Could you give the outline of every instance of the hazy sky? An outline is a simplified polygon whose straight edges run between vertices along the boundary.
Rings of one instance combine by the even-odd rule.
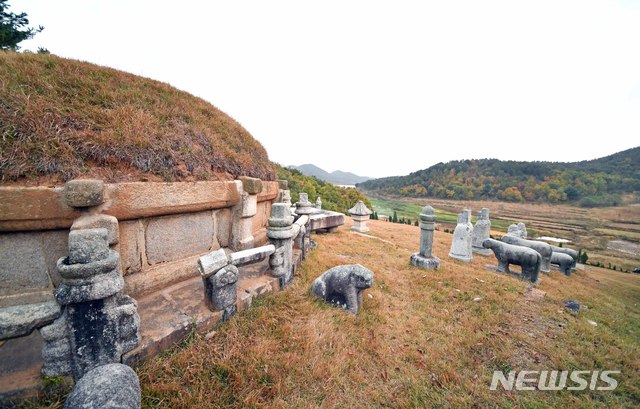
[[[404,174],[444,161],[487,157],[520,160],[576,161],[595,158],[640,145],[640,1],[478,1],[274,1],[259,1],[10,0],[11,11],[26,11],[32,25],[44,25],[46,30],[21,45],[29,50],[44,46],[57,55],[105,65],[169,83],[209,101],[241,123],[266,148],[271,159],[284,165],[313,163],[329,171],[339,169],[373,177]]]

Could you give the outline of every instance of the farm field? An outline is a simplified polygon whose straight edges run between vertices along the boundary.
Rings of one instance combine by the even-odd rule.
[[[369,196],[374,207],[379,214],[389,215],[396,211],[399,217],[403,216],[415,219],[424,205],[429,204],[435,208],[438,222],[450,230],[455,227],[458,213],[464,208],[470,208],[475,216],[482,207],[489,207],[492,227],[496,234],[505,233],[510,223],[524,222],[527,227],[530,237],[549,236],[563,238],[573,241],[568,246],[577,249],[585,249],[588,253],[590,263],[598,263],[627,271],[640,267],[640,204],[636,204],[607,208],[583,208],[564,205],[532,204],[480,201],[461,201],[437,199],[385,198]]]

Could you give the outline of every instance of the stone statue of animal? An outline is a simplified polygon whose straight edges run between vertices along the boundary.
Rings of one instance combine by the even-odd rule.
[[[570,248],[567,248],[550,245],[552,252],[557,253],[563,253],[568,255],[572,257],[573,260],[571,268],[575,270],[578,257],[578,252]]]
[[[538,277],[542,260],[542,256],[536,251],[530,248],[509,244],[508,243],[492,239],[486,239],[482,244],[484,248],[492,249],[498,261],[498,272],[510,272],[509,268],[509,264],[521,265],[522,270],[522,274],[525,278],[534,283],[538,281]]]
[[[542,257],[542,262],[540,270],[543,272],[550,272],[550,260],[552,251],[551,246],[547,243],[539,241],[529,240],[523,239],[515,236],[507,235],[501,238],[502,241],[509,244],[526,247],[530,248],[538,252]]]
[[[570,276],[572,271],[572,266],[575,260],[568,254],[553,251],[551,257],[551,261],[550,259],[551,264],[558,265],[559,269],[567,276]]]
[[[312,293],[330,303],[343,308],[352,313],[357,314],[362,304],[362,291],[373,286],[374,275],[372,271],[359,264],[342,265],[331,268],[315,279],[312,285]]]

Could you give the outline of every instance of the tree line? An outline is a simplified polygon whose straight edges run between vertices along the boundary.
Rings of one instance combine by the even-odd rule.
[[[368,208],[372,208],[370,201],[363,193],[356,189],[339,187],[312,176],[305,176],[299,171],[295,169],[286,168],[276,163],[278,178],[287,180],[293,204],[298,201],[300,192],[307,192],[310,201],[314,203],[320,195],[323,209],[348,214],[348,209],[352,207],[361,199]]]
[[[599,160],[573,163],[530,162],[503,161],[495,159],[468,160],[440,163],[429,168],[412,173],[406,176],[385,178],[367,181],[357,186],[366,190],[407,197],[430,197],[465,200],[500,200],[512,202],[523,202],[576,203],[584,207],[611,206],[621,204],[623,193],[640,193],[640,146]]]

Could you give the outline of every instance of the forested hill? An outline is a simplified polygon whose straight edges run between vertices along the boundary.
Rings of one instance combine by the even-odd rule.
[[[357,185],[361,189],[370,192],[412,197],[429,197],[459,199],[493,199],[517,202],[526,201],[549,202],[553,203],[572,202],[586,207],[616,205],[620,203],[622,195],[626,193],[640,193],[640,146],[595,160],[570,163],[548,162],[529,162],[503,161],[495,159],[465,160],[437,164],[429,168],[412,173],[406,176],[391,177],[367,181]]]

